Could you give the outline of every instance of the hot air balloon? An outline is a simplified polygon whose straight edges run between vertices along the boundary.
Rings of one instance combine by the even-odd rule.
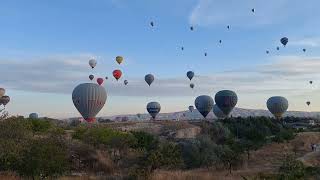
[[[215,97],[215,101],[220,110],[227,116],[228,116],[236,105],[238,100],[236,93],[230,90],[223,90],[216,93]]]
[[[250,10],[254,13],[255,11],[254,7],[253,9]]]
[[[190,26],[190,30],[193,31],[194,29],[194,27],[192,26]]]
[[[309,81],[310,84],[313,84],[313,81]]]
[[[280,39],[280,42],[284,45],[282,46],[286,46],[288,42],[289,41],[287,37],[284,37]]]
[[[272,114],[277,118],[280,119],[282,116],[287,110],[289,105],[288,104],[288,100],[286,98],[279,96],[275,96],[270,98],[267,100],[267,107]]]
[[[213,107],[213,112],[215,116],[219,119],[223,119],[227,117],[224,113],[225,112],[221,111],[219,107],[215,104]]]
[[[137,116],[140,120],[141,117],[141,114],[139,113],[138,112]]]
[[[230,29],[230,26],[228,24],[227,29]]]
[[[302,52],[306,52],[306,49],[305,48],[301,49],[304,51]]]
[[[219,40],[220,45],[222,42],[222,40]]]
[[[97,81],[98,84],[101,85],[103,84],[104,80],[103,78],[98,78]]]
[[[195,86],[192,82],[190,85],[190,89],[191,87],[193,89]]]
[[[121,56],[117,56],[116,58],[116,62],[119,64],[121,64],[123,61],[123,57]]]
[[[105,88],[96,84],[92,83],[84,83],[79,85],[74,89],[72,94],[72,98],[74,105],[79,112],[82,116],[87,122],[93,122],[95,121],[95,117],[103,107],[105,103],[107,98],[107,94]]]
[[[108,76],[106,76],[105,79],[108,80]]]
[[[153,82],[154,80],[154,76],[151,74],[147,74],[146,76],[145,74],[145,79],[146,83],[150,86]]]
[[[2,96],[0,99],[0,106],[1,104],[5,106],[10,102],[10,97],[8,96]]]
[[[306,103],[309,107],[311,103],[312,102],[308,101]]]
[[[150,102],[149,104],[148,102],[146,109],[147,107],[147,110],[152,117],[154,120],[159,112],[160,112],[161,108],[160,104],[157,102]]]
[[[96,66],[97,62],[95,59],[90,59],[89,62],[90,67],[93,68]]]
[[[4,88],[0,88],[0,98],[5,95],[5,89]]]
[[[184,49],[184,47],[181,47],[182,52]]]
[[[92,80],[94,79],[94,75],[89,75],[89,79]]]
[[[195,75],[193,71],[188,71],[187,74],[186,74],[190,81],[191,81],[194,76]]]
[[[118,81],[121,77],[122,75],[122,74],[121,70],[114,70],[113,73],[114,78]]]
[[[192,112],[193,112],[194,108],[195,107],[191,105],[191,106],[188,107],[189,111]]]
[[[266,54],[269,54],[269,51],[267,49]]]
[[[207,56],[207,53],[205,51],[204,55]]]
[[[279,51],[280,49],[280,47],[275,48]]]
[[[29,114],[29,119],[38,119],[39,117],[37,113],[33,113]]]
[[[127,85],[128,84],[128,80],[124,80],[124,84]]]
[[[205,95],[200,95],[202,96],[198,96],[195,101],[195,106],[200,113],[201,113],[204,118],[206,118],[209,113],[212,109],[214,104],[214,102],[212,98],[212,97]]]
[[[150,23],[151,27],[154,27],[154,22],[152,20]]]

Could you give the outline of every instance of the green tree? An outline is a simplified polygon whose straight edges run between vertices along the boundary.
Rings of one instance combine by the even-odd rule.
[[[67,148],[66,144],[62,143],[59,139],[51,138],[41,138],[33,140],[30,146],[23,152],[23,156],[16,171],[19,175],[24,177],[39,178],[56,177],[62,175],[67,172],[69,166]]]
[[[297,160],[292,156],[287,156],[282,163],[281,167],[279,169],[278,179],[285,180],[293,180],[306,179],[306,169],[302,162],[301,162]]]

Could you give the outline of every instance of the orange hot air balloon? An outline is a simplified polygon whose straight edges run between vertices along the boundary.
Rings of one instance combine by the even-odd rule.
[[[117,81],[121,78],[122,74],[121,70],[117,70],[119,69],[113,71],[113,75],[114,77]]]

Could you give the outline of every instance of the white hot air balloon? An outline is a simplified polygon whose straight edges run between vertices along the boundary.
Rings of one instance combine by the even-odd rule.
[[[96,116],[103,107],[106,102],[107,96],[107,95],[106,91],[104,87],[94,83],[84,83],[79,85],[73,90],[72,97],[73,102],[76,108],[82,116],[87,122],[94,122]]]

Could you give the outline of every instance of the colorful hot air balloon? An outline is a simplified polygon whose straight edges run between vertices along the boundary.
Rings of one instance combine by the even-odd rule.
[[[145,79],[146,83],[150,86],[153,82],[154,80],[154,76],[151,74],[147,74],[145,77]]]
[[[113,73],[114,78],[118,81],[121,77],[122,75],[122,74],[121,70],[114,70]]]
[[[121,56],[117,56],[116,59],[117,63],[120,64],[123,62],[123,57]]]
[[[270,112],[278,119],[280,119],[285,112],[287,111],[289,104],[288,105],[288,100],[286,98],[279,96],[275,96],[270,98],[267,100],[267,107]]]
[[[72,98],[74,105],[79,112],[82,116],[87,122],[93,122],[95,121],[95,117],[103,107],[105,103],[107,98],[107,94],[105,88],[96,84],[92,83],[84,83],[79,85],[74,89],[72,94]]]
[[[5,95],[5,89],[4,88],[0,88],[0,98]]]
[[[10,102],[10,97],[8,96],[2,96],[0,99],[0,106],[1,104],[5,106]]]
[[[191,87],[192,89],[195,87],[194,83],[191,83],[190,85],[190,89]]]
[[[33,113],[29,114],[29,119],[38,119],[39,117],[37,113]]]
[[[221,111],[219,107],[215,104],[213,107],[213,112],[215,116],[219,119],[223,119],[227,117],[224,113],[225,112]]]
[[[236,93],[230,90],[223,90],[216,93],[215,97],[215,101],[217,105],[223,113],[227,116],[228,116],[236,105],[238,101],[238,97],[237,97]]]
[[[97,81],[98,84],[101,85],[103,84],[104,80],[103,78],[98,78]]]
[[[94,75],[89,75],[89,79],[92,80],[94,79]]]
[[[191,81],[194,76],[195,75],[193,71],[188,71],[187,74],[186,74],[190,81]]]
[[[89,64],[91,68],[95,68],[95,67],[97,63],[98,62],[94,59],[90,59],[89,62]]]
[[[157,102],[150,102],[149,104],[148,102],[146,109],[147,107],[147,110],[152,117],[154,120],[159,112],[160,112],[161,108],[160,104]]]
[[[213,108],[214,102],[212,98],[212,97],[205,95],[200,95],[202,96],[198,96],[195,101],[195,106],[197,109],[201,114],[205,119],[209,113],[212,109]]]
[[[124,80],[124,84],[127,85],[128,84],[128,80]]]
[[[188,107],[189,111],[192,112],[193,112],[194,108],[195,107],[191,105],[191,106]]]
[[[280,39],[280,42],[284,45],[282,46],[286,46],[288,42],[289,41],[287,37],[284,37]]]

